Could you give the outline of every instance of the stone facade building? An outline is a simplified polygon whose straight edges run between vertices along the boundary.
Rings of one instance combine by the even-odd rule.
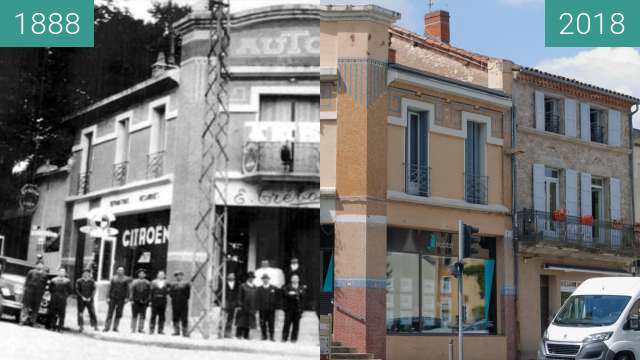
[[[518,291],[519,351],[524,358],[535,356],[540,338],[552,317],[575,288],[585,279],[596,276],[629,274],[629,264],[640,255],[640,248],[635,239],[634,233],[632,137],[631,109],[639,100],[628,96],[533,69],[516,66],[514,70],[513,98],[517,121],[517,133],[515,142],[516,164],[516,226],[514,230],[519,245],[518,270]]]

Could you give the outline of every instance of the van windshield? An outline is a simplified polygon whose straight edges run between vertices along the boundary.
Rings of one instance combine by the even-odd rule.
[[[552,323],[559,325],[578,326],[602,326],[614,324],[630,300],[630,296],[604,295],[576,295],[569,298],[565,303]]]

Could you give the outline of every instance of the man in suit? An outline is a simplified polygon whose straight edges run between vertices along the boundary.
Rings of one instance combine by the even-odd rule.
[[[229,338],[231,333],[232,326],[235,318],[236,313],[236,309],[238,306],[238,297],[239,287],[236,282],[236,278],[234,273],[229,273],[226,280],[225,285],[225,301],[222,308],[226,315],[225,328],[224,334],[225,338]],[[218,291],[218,296],[221,296],[221,290]]]
[[[150,334],[153,334],[155,330],[157,320],[158,334],[164,334],[163,330],[164,328],[167,299],[169,293],[169,286],[167,283],[165,273],[164,271],[159,271],[156,278],[151,283],[151,316],[149,328],[150,330]]]
[[[104,332],[107,332],[111,330],[111,322],[115,314],[115,318],[113,321],[113,331],[118,333],[118,327],[122,314],[125,303],[129,297],[129,285],[131,281],[129,277],[125,276],[124,271],[124,267],[121,266],[116,269],[116,274],[112,279],[110,283],[107,297],[108,307],[107,318],[105,322]]]
[[[248,272],[246,281],[239,287],[238,298],[239,310],[236,316],[236,337],[242,339],[249,339],[250,331],[251,328],[255,328],[256,318],[255,320],[256,306],[256,288],[253,283],[255,277],[253,272]]]
[[[58,276],[53,278],[50,283],[50,289],[51,299],[49,312],[50,330],[61,332],[63,330],[66,313],[67,298],[72,292],[72,288],[71,281],[67,278],[66,268],[61,267],[58,272]]]
[[[95,282],[91,276],[91,270],[87,268],[83,270],[82,277],[76,281],[75,291],[77,300],[78,314],[78,326],[81,333],[83,330],[83,316],[85,307],[89,313],[91,327],[98,332],[97,324],[97,320],[95,312],[94,299],[96,289]]]
[[[191,285],[188,281],[184,280],[184,274],[181,270],[174,273],[176,280],[170,287],[170,293],[172,305],[173,321],[174,331],[173,336],[180,336],[182,329],[182,335],[185,337],[189,337],[188,323],[189,307],[189,301]]]
[[[291,338],[291,342],[296,342],[298,337],[299,325],[300,320],[303,309],[304,299],[306,290],[306,286],[300,284],[300,276],[293,274],[290,279],[290,283],[283,288],[283,304],[285,315],[284,324],[282,334],[282,341],[287,342],[290,333]]]
[[[137,278],[131,284],[131,288],[130,292],[131,296],[131,310],[132,312],[131,329],[132,334],[136,332],[136,326],[139,333],[144,333],[144,326],[147,306],[149,305],[150,299],[150,283],[146,278],[146,271],[140,268],[137,272]]]
[[[262,340],[269,340],[274,341],[274,331],[275,313],[278,303],[278,295],[279,293],[278,288],[270,284],[270,278],[268,274],[263,274],[261,278],[263,283],[257,290],[257,300],[260,319],[260,324]]]

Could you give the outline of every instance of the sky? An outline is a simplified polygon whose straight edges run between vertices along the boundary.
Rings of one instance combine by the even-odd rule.
[[[640,97],[640,48],[546,48],[544,42],[544,0],[434,0],[434,9],[443,9],[450,12],[451,40],[452,45],[488,56],[509,59],[520,65],[529,66],[620,92]],[[291,3],[356,4],[375,4],[398,12],[402,15],[397,25],[420,34],[423,33],[423,16],[428,10],[428,0],[230,0],[232,12],[273,4]],[[135,17],[149,20],[148,9],[153,0],[116,0],[117,4],[129,8]],[[207,0],[172,0],[177,3],[194,5],[205,4]],[[634,120],[634,126],[640,128],[640,113]]]

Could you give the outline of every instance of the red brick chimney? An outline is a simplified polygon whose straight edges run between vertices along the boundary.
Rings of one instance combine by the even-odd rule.
[[[426,14],[424,18],[425,34],[439,39],[443,42],[449,44],[450,40],[450,28],[449,21],[450,17],[449,12],[441,10],[437,10]]]

